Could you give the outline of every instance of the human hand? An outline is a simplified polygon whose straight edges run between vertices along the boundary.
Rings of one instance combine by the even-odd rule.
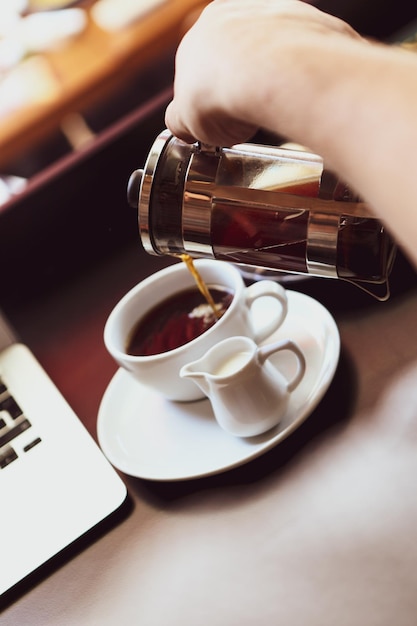
[[[174,97],[166,112],[166,124],[173,134],[188,142],[199,140],[206,144],[227,146],[248,139],[261,126],[285,135],[297,135],[299,120],[306,122],[308,107],[314,94],[308,93],[307,76],[312,90],[320,87],[320,65],[322,57],[330,54],[335,38],[360,39],[359,35],[342,21],[298,0],[214,0],[204,10],[195,24],[185,36],[177,51]]]

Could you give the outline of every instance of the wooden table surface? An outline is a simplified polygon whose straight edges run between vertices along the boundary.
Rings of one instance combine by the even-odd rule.
[[[45,79],[45,69],[49,77],[45,82],[50,86],[37,102],[30,102],[0,116],[0,168],[4,168],[21,153],[33,147],[45,136],[56,131],[67,114],[75,112],[82,113],[85,108],[105,98],[123,85],[136,73],[154,61],[166,51],[174,49],[193,17],[204,4],[199,0],[162,0],[151,10],[125,28],[110,32],[99,28],[90,13],[94,3],[88,2],[81,5],[87,12],[87,25],[83,32],[61,48],[28,59],[33,63],[29,72],[35,72],[41,67]]]

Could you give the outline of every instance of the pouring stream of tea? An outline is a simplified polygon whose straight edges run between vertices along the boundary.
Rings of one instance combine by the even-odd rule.
[[[194,279],[196,283],[198,288],[204,297],[211,308],[216,318],[220,320],[222,313],[218,310],[214,301],[206,284],[198,271],[194,265],[192,257],[187,254],[179,254],[181,260],[185,263],[187,267]]]

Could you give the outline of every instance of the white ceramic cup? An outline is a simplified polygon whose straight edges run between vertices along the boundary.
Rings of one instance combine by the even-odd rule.
[[[226,338],[237,335],[248,336],[258,344],[269,336],[283,323],[287,313],[287,298],[285,289],[275,281],[258,281],[247,288],[238,269],[233,265],[218,260],[196,260],[195,265],[206,284],[222,286],[234,294],[231,304],[221,318],[211,327],[195,339],[173,350],[149,356],[135,356],[127,353],[128,342],[139,320],[158,304],[181,291],[195,286],[195,281],[184,263],[180,262],[153,274],[145,279],[129,291],[117,304],[109,316],[104,329],[104,343],[109,353],[119,365],[127,370],[138,380],[171,400],[182,401],[194,401],[205,397],[203,391],[192,381],[180,377],[179,372],[184,365],[202,357],[209,348]],[[272,298],[276,299],[276,312],[267,319],[252,310],[253,303],[261,298]]]

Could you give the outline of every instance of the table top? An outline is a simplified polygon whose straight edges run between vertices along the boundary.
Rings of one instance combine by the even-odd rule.
[[[46,136],[60,128],[63,119],[70,113],[83,113],[85,108],[104,99],[137,73],[169,50],[175,49],[193,15],[205,4],[200,0],[160,0],[146,4],[151,7],[140,18],[119,29],[107,30],[100,28],[90,13],[95,2],[88,0],[80,5],[86,12],[87,20],[85,29],[73,39],[57,48],[31,56],[24,62],[27,67],[24,81],[35,84],[39,97],[29,98],[14,109],[7,110],[0,117],[0,168],[5,168],[25,150],[32,148]]]
[[[331,311],[339,328],[342,348],[338,369],[326,395],[301,428],[281,444],[248,464],[216,476],[170,483],[146,481],[124,476],[133,506],[131,513],[110,531],[45,578],[6,609],[0,619],[2,626],[144,624],[148,626],[284,624],[318,626],[339,624],[411,626],[415,624],[417,571],[416,419],[417,393],[417,285],[414,277],[406,287],[397,290],[387,303],[378,303],[364,296],[356,298],[354,289],[326,279],[313,279],[296,287],[321,301]],[[99,402],[117,367],[104,349],[102,337],[104,322],[117,300],[137,281],[167,263],[129,246],[36,304],[16,311],[12,322],[94,436]]]

